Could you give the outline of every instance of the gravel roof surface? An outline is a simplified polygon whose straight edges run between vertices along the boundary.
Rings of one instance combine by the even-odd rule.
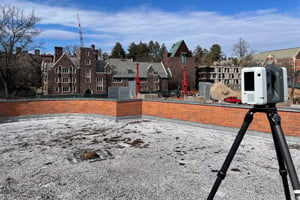
[[[20,119],[18,121],[0,124],[0,199],[8,200],[25,199],[81,200],[118,199],[167,199],[171,200],[206,199],[210,190],[216,179],[218,171],[221,167],[236,135],[228,132],[154,120],[124,120],[118,122],[108,119],[85,115],[72,115],[70,116],[58,116],[39,118]],[[230,200],[285,199],[273,143],[271,139],[254,136],[247,134],[242,143],[214,199]],[[300,143],[290,143],[289,147],[297,171],[300,172]]]

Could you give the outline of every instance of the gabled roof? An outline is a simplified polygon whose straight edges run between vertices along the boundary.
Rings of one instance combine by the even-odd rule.
[[[170,57],[174,57],[176,54],[179,48],[184,42],[184,40],[180,40],[182,41],[179,41],[172,45],[171,49],[169,51]]]
[[[293,48],[277,50],[261,52],[260,53],[253,56],[255,60],[264,60],[269,56],[273,56],[277,59],[280,59],[293,58],[299,53],[300,49],[300,47],[296,47],[298,48]]]
[[[127,59],[108,59],[107,63],[111,66],[112,66],[113,72],[113,77],[118,78],[135,78],[136,74],[136,63],[131,60]],[[139,77],[143,78],[147,78],[148,76],[148,70],[150,66],[151,66],[154,72],[159,76],[162,78],[168,78],[168,75],[163,64],[162,63],[142,62],[138,62],[139,64]]]
[[[77,57],[72,57],[67,54],[68,53],[63,53],[62,57],[61,55],[60,57],[55,63],[51,63],[47,64],[47,66],[49,69],[53,67],[65,56],[70,60],[75,67],[79,68],[79,63],[77,59],[75,58]]]

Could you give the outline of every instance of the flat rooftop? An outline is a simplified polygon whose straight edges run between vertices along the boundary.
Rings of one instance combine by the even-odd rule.
[[[217,172],[221,167],[235,138],[236,133],[169,122],[145,119],[135,120],[122,120],[118,122],[105,118],[86,115],[48,116],[40,118],[26,118],[0,124],[0,199],[14,200],[19,199],[53,199],[76,200],[87,199],[92,200],[107,199],[149,199],[192,200],[206,199],[217,177]],[[278,164],[272,139],[268,137],[260,137],[247,133],[215,197],[216,200],[262,199],[266,200],[285,199],[281,178],[278,171]],[[300,143],[294,142],[288,144],[297,172],[300,172]]]

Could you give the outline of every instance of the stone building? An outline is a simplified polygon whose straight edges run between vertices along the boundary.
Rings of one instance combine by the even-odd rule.
[[[234,90],[239,90],[241,87],[241,67],[229,66],[198,66],[196,70],[196,78],[197,82],[209,82],[213,84],[214,83],[221,82],[223,83],[230,88]]]
[[[43,94],[50,95],[67,94],[100,94],[107,95],[109,86],[128,86],[129,81],[134,81],[136,76],[136,64],[132,60],[124,59],[112,59],[102,60],[98,58],[98,54],[93,45],[89,48],[81,47],[77,49],[75,56],[69,56],[68,54],[64,53],[61,47],[55,47],[55,52],[53,62],[43,62],[42,64]],[[140,92],[150,93],[151,92],[160,92],[169,90],[167,82],[170,77],[162,63],[141,62],[139,65],[139,76],[141,80],[141,88]]]

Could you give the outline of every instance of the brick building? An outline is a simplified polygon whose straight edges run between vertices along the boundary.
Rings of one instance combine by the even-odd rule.
[[[298,48],[292,48],[277,50],[262,52],[253,56],[256,63],[262,66],[266,64],[274,64],[277,66],[281,66],[286,67],[288,72],[288,76],[290,76],[294,73],[300,70],[300,47],[296,47]],[[296,82],[300,83],[300,76],[298,76],[298,81]]]
[[[6,73],[2,74],[5,81],[6,81],[8,92],[14,95],[27,95],[22,93],[27,92],[33,88],[39,88],[41,85],[41,75],[40,66],[42,61],[41,60],[40,50],[35,50],[34,53],[30,53],[26,50],[24,50],[20,47],[16,47],[15,51],[14,51],[9,60],[7,60],[8,52],[0,51],[0,69],[6,69],[7,75]],[[3,81],[0,81],[0,96],[4,95],[5,87]],[[7,71],[7,61],[9,61],[9,68]],[[6,77],[10,77],[7,80]]]
[[[61,47],[55,47],[55,52],[52,63],[44,61],[42,64],[42,74],[43,94],[51,95],[56,94],[100,94],[107,95],[109,86],[128,86],[129,81],[134,81],[136,76],[136,64],[132,60],[124,59],[110,59],[104,60],[98,59],[98,54],[93,45],[91,48],[87,48],[81,47],[77,49],[75,56],[69,56],[68,54],[64,53]],[[141,80],[141,92],[160,92],[168,90],[168,80],[170,76],[162,63],[141,62],[139,65],[139,76]]]
[[[183,66],[186,66],[187,76],[188,86],[190,90],[195,88],[196,87],[195,72],[195,68],[196,64],[195,61],[195,57],[192,56],[192,53],[188,48],[183,39],[180,41],[172,45],[171,49],[164,55],[163,62],[165,66],[172,75],[172,79],[169,80],[169,89],[173,90],[174,89],[181,89],[183,77]]]

